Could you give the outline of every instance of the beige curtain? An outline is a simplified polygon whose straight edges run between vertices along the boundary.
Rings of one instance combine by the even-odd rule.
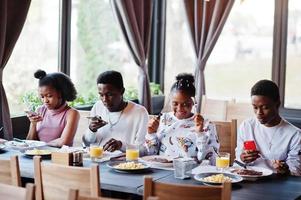
[[[12,130],[12,126],[8,104],[5,92],[2,81],[3,79],[3,71],[8,60],[12,52],[16,42],[20,34],[24,24],[30,4],[31,0],[0,0],[0,112],[1,110],[0,119],[0,123],[3,127],[2,133],[0,133],[0,137],[4,138],[9,140],[13,138]]]
[[[150,35],[152,15],[153,0],[111,0],[111,4],[115,15],[119,24],[126,42],[131,53],[136,63],[139,67],[139,72],[138,79],[139,83],[138,87],[139,95],[139,102],[146,107],[149,112],[151,111],[151,103],[148,72],[147,61],[149,51]]]
[[[197,91],[196,92],[197,108],[196,112],[200,113],[202,100],[202,95],[206,94],[205,87],[205,83],[204,72],[207,61],[215,45],[217,40],[220,35],[229,14],[235,0],[184,0],[185,7],[187,19],[189,26],[192,39],[193,40],[194,50],[197,58],[195,71],[196,87]]]

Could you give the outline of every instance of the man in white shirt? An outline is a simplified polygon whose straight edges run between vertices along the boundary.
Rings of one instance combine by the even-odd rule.
[[[148,113],[146,109],[142,106],[130,101],[124,101],[123,97],[124,89],[122,76],[119,72],[113,71],[106,71],[98,76],[97,80],[97,84],[100,100],[93,107],[90,113],[91,119],[88,129],[83,138],[83,140],[86,145],[97,142],[104,146],[104,150],[113,151],[118,150],[125,151],[126,144],[143,144],[145,140],[145,134],[147,133]]]
[[[288,122],[279,115],[280,98],[278,86],[273,82],[269,80],[261,80],[254,85],[251,90],[251,98],[254,111],[256,117],[244,121],[240,127],[237,138],[236,159],[249,164],[268,168],[274,171],[274,173],[289,174],[300,176],[301,174],[301,130]],[[246,150],[244,146],[244,141],[254,141],[256,145],[256,150]]]

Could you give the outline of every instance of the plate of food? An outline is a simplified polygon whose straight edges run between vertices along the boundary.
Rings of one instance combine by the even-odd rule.
[[[173,170],[173,158],[167,156],[157,155],[152,155],[150,156],[145,156],[140,158],[140,159],[148,164],[152,167],[157,167],[168,168],[172,168]]]
[[[53,153],[49,150],[45,149],[35,149],[37,148],[30,150],[26,150],[24,154],[26,157],[33,158],[35,156],[40,156],[44,159],[51,159],[51,153]]]
[[[261,167],[252,166],[248,166],[247,169],[246,169],[239,167],[232,167],[230,170],[230,172],[241,176],[242,177],[247,180],[250,179],[250,180],[272,175],[273,173],[273,171],[269,169]]]
[[[46,143],[42,141],[32,140],[17,140],[19,141],[14,140],[12,141],[8,141],[5,143],[6,147],[16,150],[25,151],[27,150],[36,148],[46,146]]]
[[[219,172],[205,172],[203,173],[195,174],[194,179],[208,185],[220,185],[224,183],[225,182],[237,183],[242,181],[243,179],[242,177],[236,174],[231,173]]]
[[[108,167],[118,172],[135,173],[139,173],[145,170],[150,168],[150,166],[145,163],[136,161],[112,161],[107,164]]]

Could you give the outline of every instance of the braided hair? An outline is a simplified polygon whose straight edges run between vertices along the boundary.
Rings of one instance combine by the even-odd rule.
[[[172,85],[171,89],[171,93],[172,92],[180,91],[183,92],[191,97],[193,97],[195,96],[195,92],[196,90],[194,84],[194,76],[192,74],[186,73],[181,73],[176,76],[176,82]]]

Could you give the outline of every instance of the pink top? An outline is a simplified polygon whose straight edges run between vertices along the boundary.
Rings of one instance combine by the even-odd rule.
[[[49,142],[55,139],[60,138],[63,131],[66,125],[67,121],[66,122],[67,113],[70,108],[67,104],[68,103],[66,103],[62,105],[62,106],[55,110],[48,110],[44,105],[38,108],[37,111],[43,118],[43,120],[42,121],[37,123],[37,129],[38,137],[40,141]],[[71,144],[67,144],[71,146],[72,146],[72,142]]]

